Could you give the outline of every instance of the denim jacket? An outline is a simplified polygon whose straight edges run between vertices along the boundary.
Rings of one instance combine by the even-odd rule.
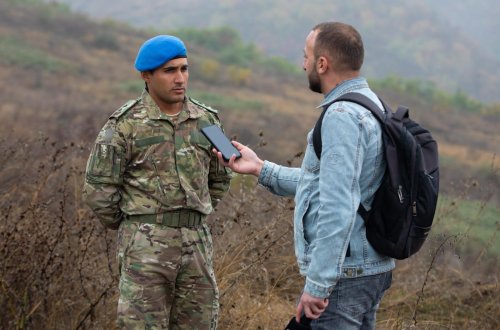
[[[301,274],[306,277],[304,291],[316,297],[325,298],[332,292],[335,285],[340,278],[348,278],[378,274],[392,270],[395,266],[394,260],[375,251],[367,240],[364,222],[357,212],[360,202],[369,211],[375,193],[381,182],[386,166],[383,154],[381,131],[380,126],[369,110],[350,102],[339,102],[329,106],[323,120],[321,132],[322,142],[321,160],[316,157],[312,142],[312,129],[307,136],[307,146],[301,168],[289,168],[265,161],[258,182],[277,195],[288,196],[295,195],[294,234],[295,251]],[[342,95],[349,92],[358,92],[367,96],[382,108],[377,96],[370,90],[365,79],[361,77],[343,82],[328,93],[319,108]]]

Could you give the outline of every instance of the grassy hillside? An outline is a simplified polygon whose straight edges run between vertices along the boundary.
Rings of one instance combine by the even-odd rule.
[[[451,1],[422,1],[418,0],[373,2],[366,0],[338,1],[313,0],[309,1],[289,0],[266,1],[222,0],[207,1],[197,0],[173,2],[169,1],[157,1],[152,4],[146,4],[139,0],[129,0],[109,3],[103,8],[101,0],[58,0],[93,17],[106,18],[129,22],[135,26],[153,28],[177,29],[183,27],[211,28],[223,26],[230,26],[238,30],[246,41],[251,41],[270,54],[285,57],[297,63],[301,60],[304,39],[310,29],[320,21],[337,20],[352,24],[358,28],[364,37],[366,49],[366,75],[375,79],[394,74],[413,79],[425,79],[434,81],[439,87],[451,92],[462,90],[480,100],[499,102],[500,58],[495,50],[497,46],[495,29],[499,8],[494,0],[483,1],[479,4],[473,1],[463,1],[458,4]]]
[[[58,5],[42,5],[37,1],[10,1],[0,3],[0,154],[0,261],[0,329],[113,329],[116,315],[117,273],[115,258],[116,232],[106,231],[80,201],[83,173],[90,146],[107,116],[129,99],[137,97],[143,86],[132,66],[136,51],[143,41],[159,31],[141,31],[116,22],[95,23]],[[440,145],[442,165],[442,196],[432,235],[418,256],[398,264],[393,287],[381,307],[379,326],[387,329],[424,328],[498,328],[499,301],[497,271],[499,263],[497,241],[499,211],[498,202],[498,137],[499,108],[478,103],[462,93],[450,94],[437,90],[428,82],[392,78],[371,81],[371,85],[393,106],[402,103],[411,106],[412,115],[435,133]],[[265,158],[282,163],[299,164],[306,132],[312,127],[318,114],[315,108],[322,98],[308,91],[305,79],[279,60],[264,56],[254,45],[245,43],[230,30],[179,31],[187,40],[191,70],[190,94],[217,108],[229,134],[254,147]],[[216,272],[221,292],[221,312],[220,329],[281,329],[293,313],[295,300],[303,285],[293,257],[292,228],[293,200],[273,197],[255,184],[255,179],[237,176],[229,193],[209,220],[214,235]],[[200,33],[226,43],[224,49],[232,49],[231,55],[196,41]],[[250,58],[243,55],[253,52]]]

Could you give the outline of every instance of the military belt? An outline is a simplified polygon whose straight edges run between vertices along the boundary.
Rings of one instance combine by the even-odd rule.
[[[154,224],[158,224],[170,227],[179,228],[185,227],[190,228],[196,228],[201,226],[206,215],[196,211],[183,209],[183,210],[174,211],[170,211],[165,213],[158,214],[140,215],[127,215],[126,220],[129,221],[145,223]]]

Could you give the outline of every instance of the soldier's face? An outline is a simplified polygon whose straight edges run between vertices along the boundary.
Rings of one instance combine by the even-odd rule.
[[[187,58],[177,58],[167,62],[162,66],[156,69],[152,72],[143,72],[142,77],[148,85],[149,93],[155,101],[168,104],[183,102],[184,100],[187,88],[189,75]]]

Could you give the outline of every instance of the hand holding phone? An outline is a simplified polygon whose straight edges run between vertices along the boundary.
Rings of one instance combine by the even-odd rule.
[[[226,162],[230,159],[232,155],[236,155],[236,158],[240,158],[241,154],[233,145],[230,141],[224,134],[220,128],[216,125],[213,125],[202,128],[201,131],[204,135],[219,152],[221,152],[223,158]]]

